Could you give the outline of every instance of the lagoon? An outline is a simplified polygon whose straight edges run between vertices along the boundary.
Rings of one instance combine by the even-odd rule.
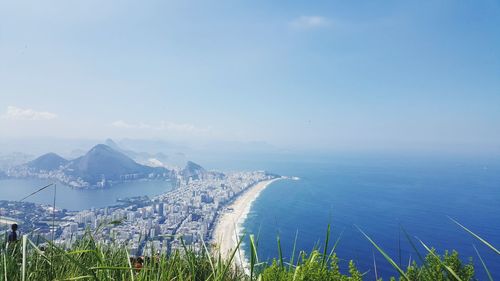
[[[122,198],[146,195],[150,197],[170,191],[174,188],[174,183],[167,181],[136,181],[118,184],[104,189],[75,189],[57,182],[56,203],[56,207],[71,210],[79,210],[109,206],[118,204],[117,199]],[[21,199],[29,194],[50,183],[52,181],[36,179],[4,179],[0,181],[0,200],[9,200],[16,201]],[[54,192],[54,188],[50,187],[24,201],[52,205]]]

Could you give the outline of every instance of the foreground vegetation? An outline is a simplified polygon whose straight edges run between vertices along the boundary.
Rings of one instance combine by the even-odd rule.
[[[249,273],[232,266],[236,251],[225,261],[216,253],[215,246],[210,252],[206,244],[202,251],[196,251],[185,245],[183,250],[174,252],[169,255],[163,255],[140,259],[130,257],[125,247],[117,245],[113,246],[102,245],[93,239],[93,235],[89,232],[70,249],[65,250],[46,241],[42,244],[35,243],[25,236],[21,241],[8,245],[3,240],[0,252],[0,280],[121,280],[140,281],[144,280],[227,281],[251,281],[255,280],[268,281],[295,280],[300,281],[357,280],[374,280],[373,271],[368,275],[359,271],[353,261],[349,261],[348,272],[341,272],[338,258],[335,251],[339,239],[330,248],[329,241],[330,232],[328,227],[325,243],[320,250],[319,246],[310,253],[293,251],[292,259],[285,261],[282,256],[281,246],[278,236],[278,257],[270,263],[259,262],[253,235],[250,238],[250,258]],[[428,251],[426,256],[417,255],[422,259],[417,265],[416,261],[402,269],[367,235],[360,231],[400,274],[390,280],[428,281],[433,280],[475,280],[472,260],[464,264],[459,257],[458,252],[445,252],[442,256],[422,243]],[[491,280],[488,269],[485,267]]]

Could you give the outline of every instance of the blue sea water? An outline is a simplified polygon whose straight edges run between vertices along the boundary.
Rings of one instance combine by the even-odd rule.
[[[500,159],[418,156],[333,156],[255,155],[249,158],[235,157],[228,159],[204,159],[199,162],[209,168],[221,170],[265,170],[283,175],[300,177],[300,181],[284,180],[275,182],[265,189],[254,203],[244,226],[246,233],[258,235],[259,240],[258,251],[260,260],[270,260],[278,255],[276,236],[280,236],[285,259],[290,259],[296,232],[298,233],[297,248],[309,251],[318,243],[323,246],[327,225],[331,223],[333,236],[330,245],[343,233],[337,250],[342,270],[346,272],[348,261],[352,259],[361,271],[366,273],[366,280],[375,279],[374,258],[376,263],[378,276],[386,280],[397,273],[370,244],[355,227],[356,224],[369,235],[398,263],[407,264],[409,259],[416,260],[417,256],[400,230],[400,226],[404,227],[418,245],[415,236],[442,253],[446,249],[457,249],[466,262],[468,257],[473,257],[478,279],[483,281],[487,278],[472,247],[474,243],[492,272],[494,280],[500,280],[500,257],[453,223],[448,216],[456,219],[499,248],[500,244]],[[103,190],[76,190],[58,187],[58,205],[63,208],[80,209],[113,205],[119,197],[159,194],[171,188],[168,182],[136,182]],[[1,180],[0,185],[0,199],[18,200],[20,194],[27,194],[47,182],[36,180]],[[34,197],[30,201],[51,204],[52,192],[47,192]],[[420,253],[425,254],[425,248],[418,246]]]
[[[342,269],[346,271],[349,260],[353,260],[362,272],[366,272],[367,280],[375,280],[374,259],[377,267],[377,275],[386,279],[398,274],[355,227],[356,224],[387,252],[397,263],[408,264],[409,259],[416,260],[417,255],[400,229],[402,225],[413,238],[421,254],[425,254],[425,249],[417,242],[416,237],[442,254],[447,249],[457,249],[464,261],[473,256],[478,280],[486,280],[486,275],[471,245],[476,246],[492,272],[494,279],[500,279],[500,257],[451,221],[448,217],[454,218],[496,246],[500,248],[500,161],[468,158],[436,157],[363,157],[327,158],[323,157],[316,159],[291,159],[260,162],[256,160],[239,163],[243,167],[258,166],[280,174],[301,177],[299,181],[285,180],[275,182],[266,189],[254,203],[244,225],[246,233],[258,235],[258,254],[261,261],[268,260],[278,256],[276,237],[280,236],[285,259],[290,259],[296,232],[298,232],[297,248],[310,251],[316,243],[323,245],[328,224],[331,224],[333,236],[330,245],[343,233],[337,249]]]

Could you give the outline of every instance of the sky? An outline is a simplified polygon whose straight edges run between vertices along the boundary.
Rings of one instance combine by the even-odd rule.
[[[44,137],[83,139],[125,138],[215,142],[220,141],[265,143],[277,147],[295,150],[438,150],[500,153],[500,1],[189,1],[0,1],[0,139],[26,139]]]

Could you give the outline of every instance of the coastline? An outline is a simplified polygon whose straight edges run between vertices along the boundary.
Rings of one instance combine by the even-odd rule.
[[[235,249],[238,243],[238,239],[242,236],[243,229],[241,225],[243,224],[251,208],[252,204],[258,197],[262,191],[272,183],[278,180],[284,179],[282,176],[274,179],[262,181],[257,183],[246,190],[240,195],[229,205],[225,207],[223,212],[220,216],[215,225],[212,237],[212,243],[217,245],[219,251],[223,259],[229,259],[232,251]],[[237,266],[241,266],[246,272],[248,268],[248,262],[245,256],[245,253],[241,246],[240,247],[234,257],[233,264]]]

